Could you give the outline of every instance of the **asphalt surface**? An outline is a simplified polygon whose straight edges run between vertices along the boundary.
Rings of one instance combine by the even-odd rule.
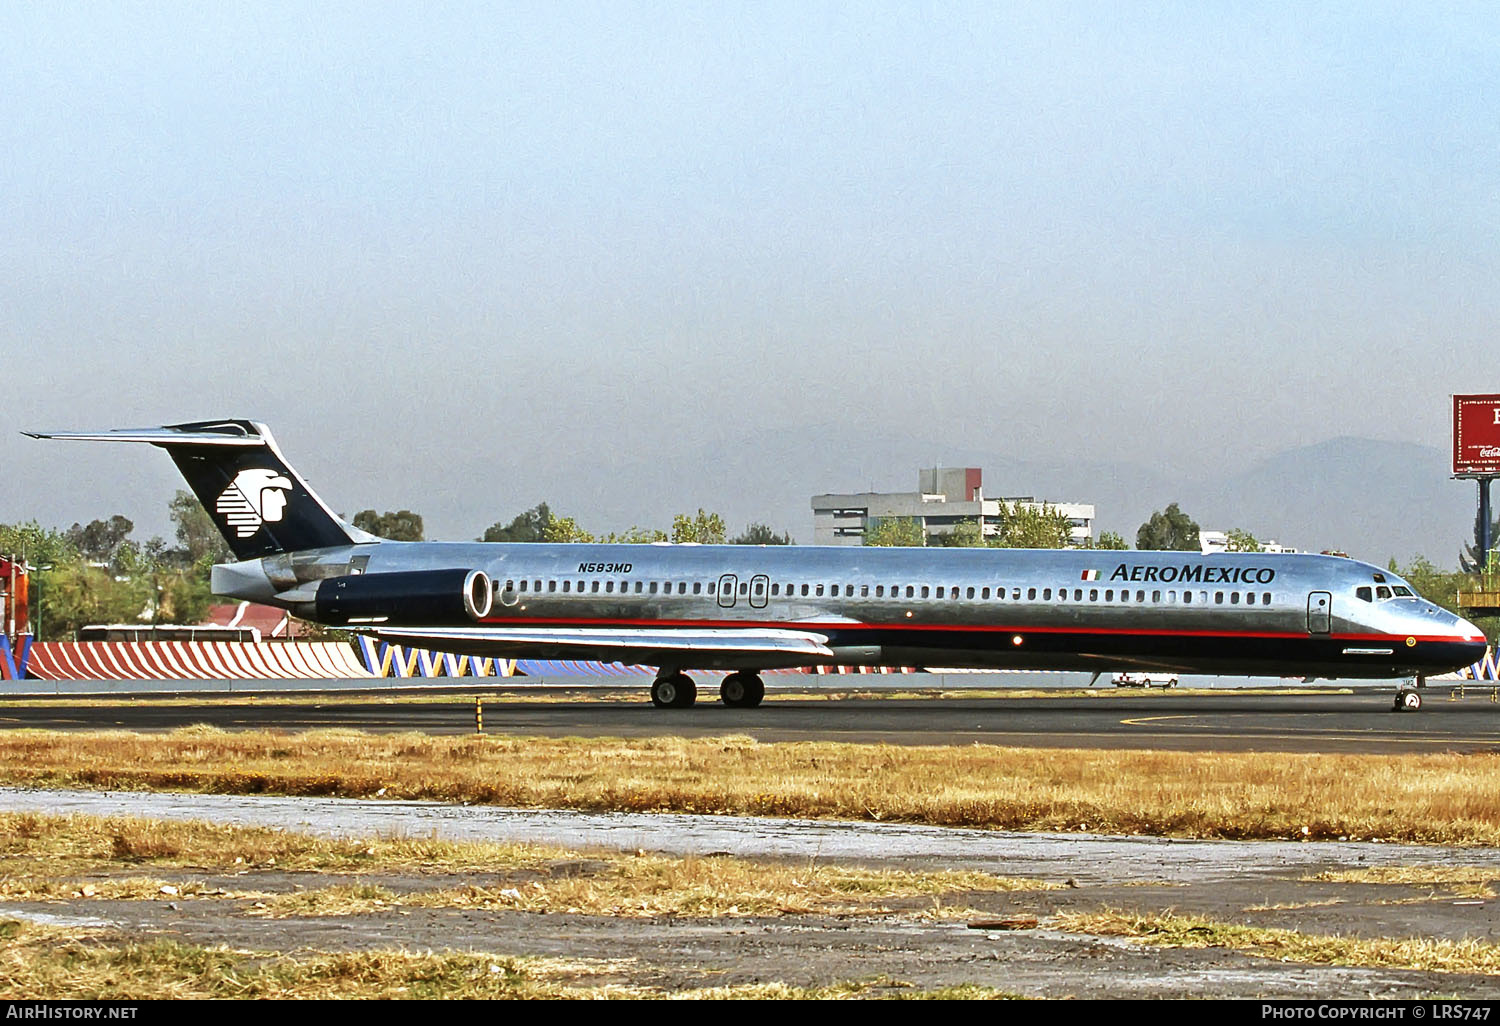
[[[1015,746],[1302,752],[1488,751],[1500,748],[1500,703],[1491,701],[1491,688],[1472,689],[1459,698],[1451,687],[1430,687],[1420,713],[1393,713],[1390,691],[1367,690],[1341,694],[1196,694],[1105,691],[1034,697],[948,697],[918,698],[771,696],[758,709],[729,709],[712,700],[684,710],[655,709],[644,696],[484,699],[483,720],[486,733],[616,737],[748,735],[762,741],[837,740],[912,745],[989,743]],[[0,702],[0,729],[36,728],[70,730],[119,728],[149,732],[203,723],[226,729],[300,730],[336,727],[382,732],[469,733],[475,730],[475,699],[321,696],[302,698],[107,702]]]

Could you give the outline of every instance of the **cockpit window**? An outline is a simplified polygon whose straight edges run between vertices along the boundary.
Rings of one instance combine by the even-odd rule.
[[[1386,583],[1386,577],[1381,573],[1373,573],[1373,579],[1377,584]]]
[[[1356,596],[1360,599],[1368,602],[1372,600],[1372,589],[1367,586],[1356,588]]]
[[[1376,588],[1376,596],[1380,599],[1388,599],[1392,597],[1392,593],[1390,588],[1385,586],[1380,586]]]
[[[1396,596],[1401,597],[1412,597],[1413,593],[1409,588],[1401,586],[1394,586],[1393,590]]]

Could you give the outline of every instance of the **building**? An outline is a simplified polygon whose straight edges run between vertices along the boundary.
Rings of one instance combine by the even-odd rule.
[[[861,545],[871,524],[885,519],[910,518],[919,522],[928,536],[946,534],[965,521],[978,521],[985,537],[997,537],[1001,528],[1001,505],[1038,509],[1049,505],[1068,517],[1074,546],[1086,545],[1092,539],[1095,507],[1091,504],[1040,501],[1031,496],[986,498],[983,493],[981,468],[934,468],[921,469],[916,492],[825,494],[812,497],[815,545]]]
[[[1199,535],[1202,554],[1211,554],[1229,551],[1227,533],[1222,531],[1200,530]],[[1299,551],[1293,548],[1281,545],[1274,540],[1260,542],[1262,552],[1271,553],[1294,553]]]

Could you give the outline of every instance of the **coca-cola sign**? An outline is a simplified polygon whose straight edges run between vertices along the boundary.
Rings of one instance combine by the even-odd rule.
[[[1475,476],[1500,475],[1500,394],[1481,395],[1455,395],[1453,411],[1453,471],[1454,475]]]

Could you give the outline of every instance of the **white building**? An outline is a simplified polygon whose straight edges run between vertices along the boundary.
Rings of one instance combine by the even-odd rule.
[[[1070,520],[1072,545],[1084,545],[1092,538],[1095,507],[1091,504],[1037,501],[1033,496],[986,498],[983,493],[981,468],[929,468],[919,471],[919,491],[907,493],[880,493],[874,492],[815,495],[812,499],[815,545],[861,545],[871,524],[884,519],[909,518],[919,522],[928,536],[946,534],[965,521],[978,521],[985,537],[997,537],[1002,525],[1001,506],[1040,509],[1046,505],[1058,510]]]
[[[1218,531],[1200,530],[1199,535],[1202,554],[1222,553],[1227,551],[1227,532]],[[1274,540],[1260,542],[1262,551],[1269,553],[1293,553],[1298,550],[1281,545]]]

